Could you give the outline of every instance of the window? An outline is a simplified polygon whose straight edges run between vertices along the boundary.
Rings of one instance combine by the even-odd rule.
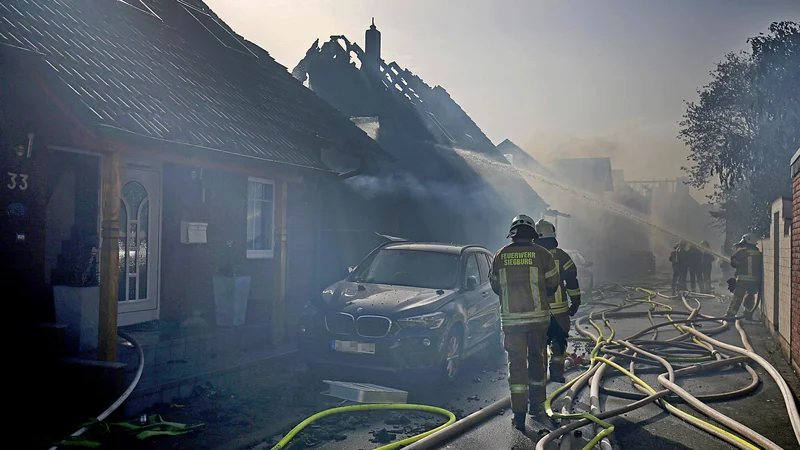
[[[479,281],[481,284],[486,283],[489,279],[490,264],[488,259],[488,255],[484,254],[478,254],[477,256],[479,268],[480,268],[480,273],[481,277]]]
[[[476,259],[475,254],[470,254],[466,263],[465,276],[464,280],[466,281],[470,276],[474,276],[480,285],[480,275],[478,267],[478,264]]]
[[[358,283],[364,283],[409,286],[432,289],[451,289],[455,283],[459,265],[458,255],[446,253],[396,249],[381,249],[371,260],[365,261],[349,279]]]
[[[247,259],[259,259],[272,258],[274,254],[274,183],[268,180],[250,177],[248,181],[247,210]]]

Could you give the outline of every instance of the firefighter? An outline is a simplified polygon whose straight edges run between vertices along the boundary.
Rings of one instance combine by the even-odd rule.
[[[681,240],[674,247],[669,259],[672,264],[673,273],[672,282],[672,295],[675,295],[677,290],[686,290],[685,284],[686,278],[686,273],[688,268],[685,261],[686,241]]]
[[[701,250],[695,244],[688,244],[685,255],[685,261],[690,281],[691,292],[700,292],[696,290],[698,286],[702,291],[704,284],[702,269],[703,258]]]
[[[536,222],[536,229],[539,239],[536,243],[550,251],[554,258],[559,272],[561,282],[554,296],[550,302],[551,323],[548,334],[548,345],[551,354],[549,365],[550,380],[562,383],[566,381],[564,377],[564,367],[570,323],[570,318],[576,314],[581,302],[581,293],[577,275],[577,269],[574,262],[568,254],[558,246],[555,225],[543,219]]]
[[[533,220],[524,214],[514,218],[507,238],[512,238],[512,243],[499,250],[493,261],[490,279],[492,288],[501,299],[501,324],[504,335],[504,347],[508,354],[509,383],[514,426],[519,430],[525,430],[526,411],[540,422],[548,423],[543,406],[546,395],[546,356],[547,334],[550,317],[548,298],[556,293],[560,280],[555,261],[549,251],[533,242],[538,237]]]
[[[712,287],[710,278],[715,257],[710,252],[710,243],[704,240],[700,243],[703,250],[701,268],[703,283],[701,290],[702,293],[711,294]]]
[[[733,318],[744,303],[744,318],[750,320],[755,309],[755,297],[760,290],[763,262],[763,256],[757,247],[757,239],[753,233],[748,233],[735,245],[738,249],[731,258],[731,265],[735,270],[735,277],[728,280],[729,290],[735,295],[726,312],[726,317]]]

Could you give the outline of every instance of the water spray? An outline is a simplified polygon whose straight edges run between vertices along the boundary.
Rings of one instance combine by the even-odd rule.
[[[608,203],[589,192],[572,186],[569,186],[553,178],[537,173],[529,171],[504,163],[490,159],[467,150],[459,149],[454,150],[463,158],[478,164],[491,165],[500,170],[514,170],[521,176],[525,178],[532,178],[563,190],[572,195],[598,205],[607,210],[637,222],[654,228],[662,232],[678,239],[683,240],[699,248],[703,248],[704,252],[711,254],[724,261],[730,263],[730,258],[708,248],[702,247],[697,243],[681,235],[662,226],[653,223],[642,217],[636,212],[620,205],[613,205]]]

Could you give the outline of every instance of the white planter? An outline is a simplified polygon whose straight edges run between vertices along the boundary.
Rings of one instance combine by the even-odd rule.
[[[66,325],[67,329],[66,336],[66,343],[69,353],[87,352],[96,350],[98,339],[99,305],[99,286],[88,287],[53,286],[56,320],[58,324]]]
[[[251,276],[234,277],[222,276],[214,276],[213,282],[216,318],[216,323],[221,326],[240,325],[244,324],[248,301]]]

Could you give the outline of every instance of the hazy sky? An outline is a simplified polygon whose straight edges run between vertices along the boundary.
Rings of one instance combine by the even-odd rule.
[[[597,0],[593,1],[483,0],[339,0],[205,0],[210,7],[238,33],[269,51],[276,60],[291,70],[316,38],[324,42],[331,35],[343,35],[363,46],[364,33],[373,16],[382,36],[382,59],[410,69],[430,85],[442,85],[496,144],[508,137],[543,161],[553,156],[612,156],[615,168],[625,169],[627,178],[678,176],[688,150],[675,137],[686,100],[695,100],[697,88],[709,82],[708,73],[726,52],[746,48],[746,39],[768,29],[770,22],[784,20],[800,21],[800,0]]]

